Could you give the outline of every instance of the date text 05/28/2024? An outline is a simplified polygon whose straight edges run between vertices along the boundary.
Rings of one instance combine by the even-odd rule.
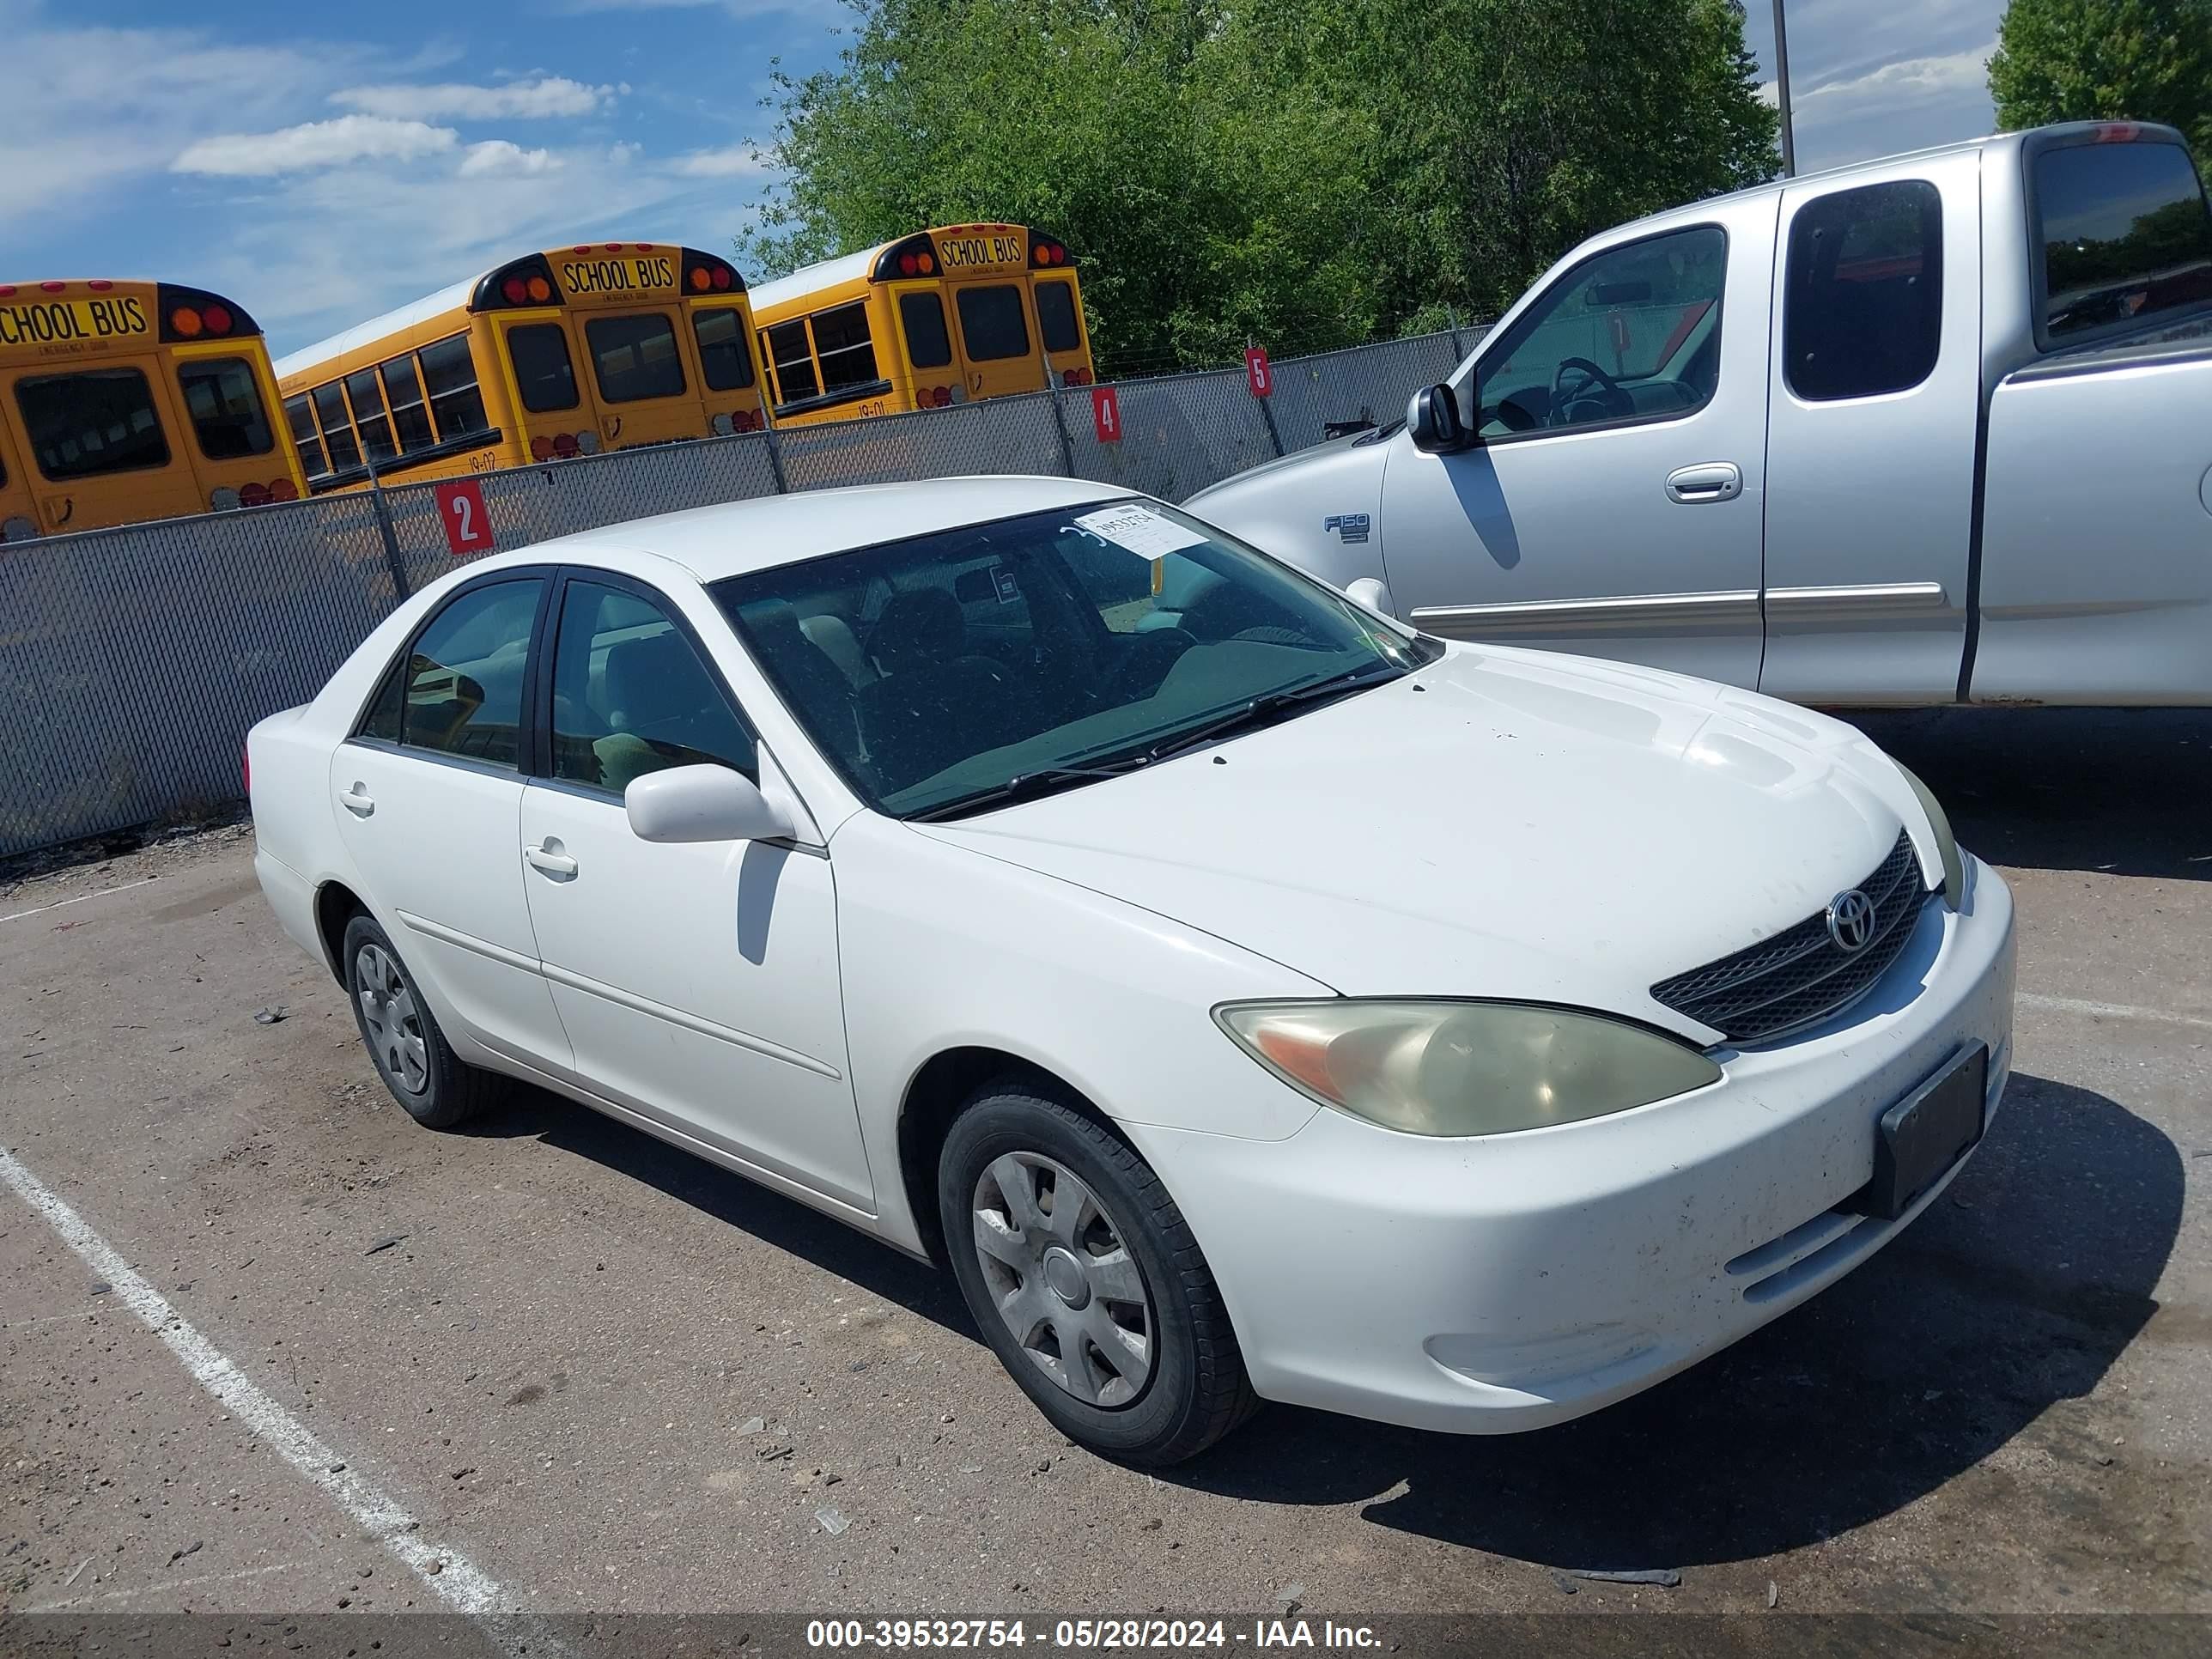
[[[1033,1629],[1022,1619],[819,1620],[810,1621],[805,1632],[808,1647],[821,1650],[963,1649],[985,1652],[1038,1645],[1060,1650],[1151,1649],[1158,1650],[1289,1649],[1364,1650],[1380,1647],[1382,1640],[1369,1626],[1292,1618],[1256,1619],[1243,1626],[1221,1619],[1061,1619],[1047,1626],[1041,1622]]]

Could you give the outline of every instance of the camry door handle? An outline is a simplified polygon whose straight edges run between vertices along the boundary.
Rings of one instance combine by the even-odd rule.
[[[556,840],[549,840],[544,843],[527,846],[525,849],[526,860],[534,868],[550,878],[559,880],[574,879],[578,867],[575,860],[561,850],[562,844]]]
[[[1682,467],[1669,473],[1664,482],[1668,498],[1680,504],[1694,504],[1733,500],[1742,493],[1741,471],[1733,463],[1717,462]]]
[[[361,782],[357,781],[341,797],[342,804],[357,817],[365,818],[372,814],[375,809],[375,804]]]

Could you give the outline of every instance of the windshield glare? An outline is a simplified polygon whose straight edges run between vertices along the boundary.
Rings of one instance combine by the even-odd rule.
[[[1261,697],[1337,678],[1387,678],[1430,659],[1440,647],[1401,633],[1307,579],[1158,503],[1126,501],[1039,513],[763,570],[714,585],[719,604],[810,738],[870,805],[895,817],[915,817],[1053,768],[1100,767],[1139,757]]]

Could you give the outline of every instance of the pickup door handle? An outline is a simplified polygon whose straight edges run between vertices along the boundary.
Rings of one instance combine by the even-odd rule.
[[[1714,462],[1682,467],[1669,473],[1664,483],[1668,498],[1679,503],[1692,504],[1733,500],[1742,493],[1741,471],[1733,463]]]
[[[357,817],[365,818],[372,814],[375,809],[375,804],[362,782],[357,781],[340,796],[342,804]]]
[[[550,838],[545,842],[527,846],[525,849],[526,860],[534,868],[556,880],[572,880],[577,873],[577,861],[562,851],[562,842]]]

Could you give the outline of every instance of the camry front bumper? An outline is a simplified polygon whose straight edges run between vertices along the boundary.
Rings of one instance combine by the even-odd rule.
[[[1324,1109],[1287,1140],[1260,1142],[1133,1124],[1124,1127],[1176,1195],[1221,1286],[1255,1387],[1263,1397],[1414,1426],[1467,1432],[1511,1432],[1568,1420],[1654,1384],[1796,1306],[1865,1260],[1927,1206],[1965,1164],[1963,1157],[1894,1220],[1877,1219],[1848,1207],[1874,1173],[1877,1121],[1885,1111],[1976,1042],[1989,1050],[1984,1111],[1993,1111],[2009,1068],[2014,972],[2013,902],[1996,873],[1972,860],[1963,909],[1927,905],[1902,956],[1861,1002],[1835,1021],[1766,1049],[1717,1052],[1725,1079],[1697,1093],[1605,1118],[1502,1136],[1449,1140],[1395,1133]]]

